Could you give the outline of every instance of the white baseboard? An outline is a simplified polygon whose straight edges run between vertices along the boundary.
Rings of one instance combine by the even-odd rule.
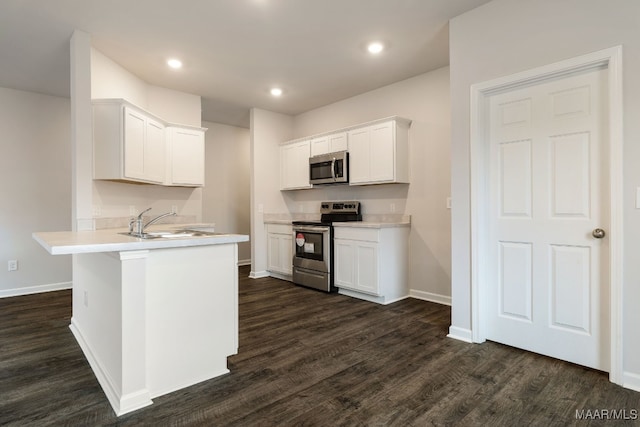
[[[286,281],[292,282],[292,275],[288,275],[282,274],[275,272],[268,272],[268,275],[271,277]]]
[[[449,333],[447,337],[459,340],[465,342],[469,343],[473,343],[472,335],[472,331],[468,329],[465,329],[453,326],[450,326]]]
[[[343,288],[339,288],[338,293],[340,294],[378,304],[386,305],[400,301],[404,299],[409,298],[409,295],[402,296],[391,299],[385,299],[385,297],[376,296],[363,293]]]
[[[19,296],[47,292],[63,290],[70,289],[72,288],[72,282],[62,282],[60,283],[47,284],[43,285],[31,286],[5,290],[0,290],[0,298]]]
[[[243,260],[238,260],[237,265],[239,266],[243,266],[250,265],[251,263],[251,259],[247,259]]]
[[[418,290],[410,290],[410,297],[414,298],[427,301],[449,306],[451,306],[451,297],[449,296],[432,293]]]
[[[633,373],[629,372],[623,372],[623,382],[622,386],[625,388],[640,392],[640,374]]]
[[[121,395],[118,388],[99,362],[92,351],[90,346],[84,337],[79,326],[73,316],[69,327],[85,356],[116,415],[119,416],[147,406],[151,405],[153,402],[147,389],[142,389],[132,393]]]
[[[255,272],[257,271],[251,271],[249,275],[250,278],[255,279],[267,277],[271,276],[270,275],[268,271],[264,270],[265,271],[261,271]]]

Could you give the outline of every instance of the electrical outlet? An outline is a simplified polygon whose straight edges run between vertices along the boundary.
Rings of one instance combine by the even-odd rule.
[[[177,205],[172,205],[171,208],[171,213],[177,214],[178,213],[178,209]]]
[[[396,209],[396,207],[395,203],[391,203],[390,206],[390,211],[391,213],[395,213]]]
[[[9,260],[8,263],[8,270],[9,272],[18,270],[18,261],[16,260]]]
[[[129,215],[133,217],[138,215],[136,209],[137,208],[133,205],[130,205],[129,208]]]
[[[451,209],[451,197],[447,197],[446,200],[446,207],[447,209]]]
[[[93,217],[100,217],[101,215],[101,207],[98,205],[93,205],[92,207],[92,211]]]

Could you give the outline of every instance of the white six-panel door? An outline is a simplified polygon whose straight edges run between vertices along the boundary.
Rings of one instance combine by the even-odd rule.
[[[605,371],[609,370],[609,327],[608,238],[594,238],[594,229],[608,230],[608,155],[604,138],[607,133],[606,70],[591,71],[496,95],[490,97],[489,220],[490,252],[487,333],[488,339]]]

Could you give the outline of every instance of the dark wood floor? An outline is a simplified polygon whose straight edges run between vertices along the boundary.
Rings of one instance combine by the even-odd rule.
[[[240,295],[240,353],[229,359],[230,374],[154,399],[154,405],[117,418],[68,328],[71,312],[69,290],[0,300],[0,425],[30,426],[51,425],[136,425],[273,426],[423,426],[430,425],[505,426],[602,425],[602,420],[576,420],[576,410],[625,410],[628,417],[640,409],[640,394],[611,384],[606,374],[493,343],[473,345],[446,338],[450,317],[449,307],[413,299],[382,306],[339,295],[316,292],[274,279],[247,279],[247,268],[241,268]],[[615,425],[639,425],[639,420],[616,421]]]

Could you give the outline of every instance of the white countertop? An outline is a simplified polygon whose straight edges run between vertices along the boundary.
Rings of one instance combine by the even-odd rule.
[[[409,221],[397,222],[383,222],[361,221],[351,221],[349,222],[334,222],[331,224],[335,227],[367,228],[382,228],[405,227],[410,227],[411,223]],[[271,224],[292,225],[292,220],[269,220],[263,222],[266,224]]]
[[[410,227],[410,221],[402,222],[382,222],[360,221],[352,221],[350,222],[335,222],[331,224],[335,227],[363,228],[385,228],[406,227]]]
[[[411,219],[410,215],[396,214],[363,214],[363,221],[335,222],[331,225],[338,227],[374,228],[411,227]],[[291,225],[293,221],[320,221],[319,214],[264,214],[263,222],[266,224],[278,224]]]
[[[290,219],[265,219],[263,222],[266,224],[277,224],[290,225],[292,224],[292,220]]]
[[[197,236],[145,239],[124,235],[119,233],[128,231],[124,229],[106,229],[102,230],[75,232],[71,231],[49,232],[36,232],[32,235],[35,240],[52,255],[61,255],[87,253],[131,251],[200,246],[244,242],[249,240],[249,235],[231,234],[220,234],[208,236]]]

